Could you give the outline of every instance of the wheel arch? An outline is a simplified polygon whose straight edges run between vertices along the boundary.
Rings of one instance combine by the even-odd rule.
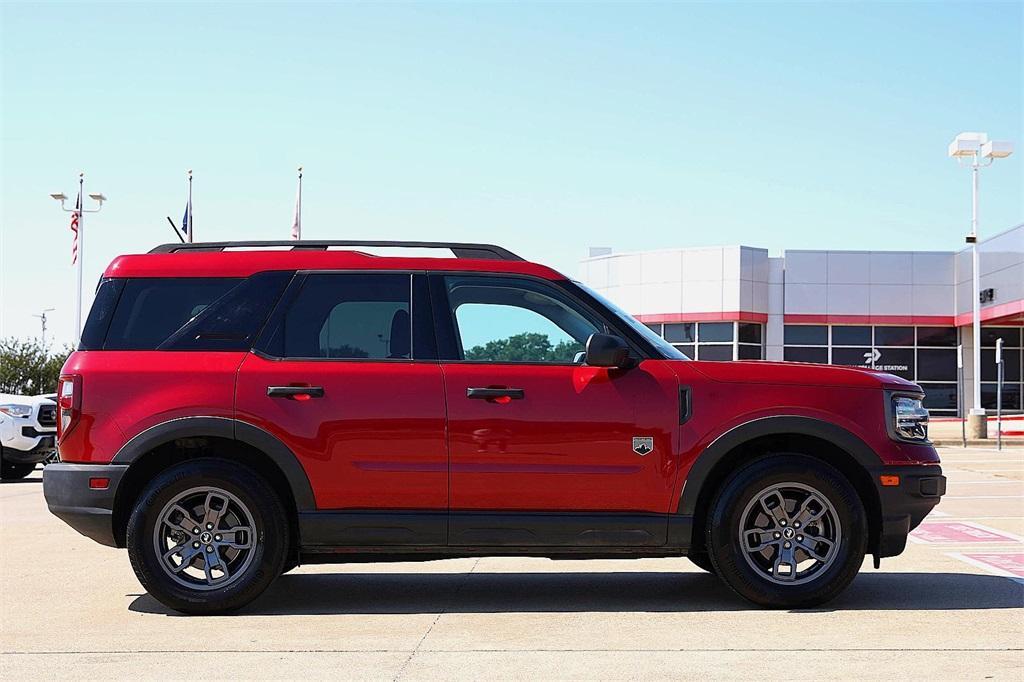
[[[709,510],[715,495],[729,475],[748,462],[769,453],[797,453],[811,456],[835,467],[851,482],[865,506],[869,528],[869,552],[876,550],[881,527],[881,503],[872,478],[872,470],[882,464],[881,459],[863,440],[843,427],[815,418],[796,416],[781,416],[757,419],[737,426],[713,441],[698,457],[688,473],[677,510],[678,514],[692,519],[690,543],[691,551],[698,553],[704,550],[704,531]]]
[[[216,417],[192,417],[171,420],[152,427],[134,437],[118,451],[110,463],[129,466],[118,488],[113,510],[113,529],[117,546],[124,547],[128,519],[135,501],[145,486],[157,473],[183,461],[200,457],[214,457],[234,461],[250,467],[267,480],[279,495],[289,512],[292,536],[298,548],[297,522],[298,512],[316,510],[315,500],[309,479],[294,453],[280,440],[263,429],[239,420]]]

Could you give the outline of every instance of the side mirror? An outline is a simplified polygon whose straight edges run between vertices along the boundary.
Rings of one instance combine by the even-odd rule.
[[[590,366],[601,367],[627,368],[632,365],[629,355],[629,348],[624,340],[616,336],[596,333],[590,336],[586,345],[586,364]]]

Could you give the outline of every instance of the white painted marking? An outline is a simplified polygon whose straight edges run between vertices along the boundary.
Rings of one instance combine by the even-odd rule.
[[[983,570],[988,573],[1012,579],[1020,584],[1024,585],[1024,578],[1019,577],[1010,572],[984,562],[979,561],[958,552],[946,553],[946,555]]]

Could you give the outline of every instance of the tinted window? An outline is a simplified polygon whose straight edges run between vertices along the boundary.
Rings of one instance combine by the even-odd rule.
[[[956,328],[936,327],[918,327],[917,332],[918,346],[939,346],[954,347],[958,345],[957,334]]]
[[[787,345],[826,345],[828,341],[828,330],[826,326],[806,325],[785,325],[784,330],[784,343]]]
[[[1004,381],[1009,382],[1019,381],[1021,377],[1020,350],[1004,348],[1002,355],[1004,366]],[[995,353],[995,349],[988,349],[982,348],[981,353],[982,381],[998,381]]]
[[[917,353],[918,364],[917,377],[918,381],[957,381],[957,349],[919,349]]]
[[[870,367],[872,352],[871,348],[865,347],[842,347],[842,348],[832,348],[832,363],[838,365],[842,365],[866,367]]]
[[[273,352],[293,358],[368,359],[409,359],[411,355],[410,276],[403,274],[314,274],[307,277],[295,299],[287,310],[270,346]]]
[[[955,384],[927,384],[922,387],[925,392],[924,406],[929,409],[956,409],[957,405],[957,385]]]
[[[731,345],[704,345],[702,344],[697,346],[698,360],[707,361],[729,361],[733,360],[733,349]]]
[[[672,343],[693,343],[695,340],[695,323],[677,323],[675,324],[665,324],[665,339]]]
[[[877,358],[871,365],[874,369],[886,372],[913,381],[915,376],[914,348],[876,348]]]
[[[101,281],[81,335],[79,349],[84,350],[101,349],[126,280],[122,279],[106,279]]]
[[[832,326],[832,341],[833,345],[851,346],[868,346],[872,344],[871,335],[871,327],[867,326]]]
[[[828,353],[827,348],[786,347],[784,350],[784,360],[791,362],[800,362],[826,364],[828,360]]]
[[[508,277],[445,277],[447,291],[463,359],[474,361],[503,362],[525,362],[571,364],[583,349],[590,334],[604,332],[604,326],[575,307],[558,290],[535,281]]]
[[[742,343],[751,343],[760,344],[762,337],[762,328],[760,324],[738,323],[738,340]]]
[[[293,276],[293,272],[268,272],[255,275],[240,283],[178,330],[160,345],[159,350],[249,350],[270,311]]]
[[[761,359],[761,347],[754,345],[741,345],[738,346],[738,359]]]
[[[700,343],[713,342],[731,342],[733,339],[733,325],[730,321],[720,323],[699,323],[698,328],[698,340]]]
[[[113,350],[154,350],[175,332],[195,317],[211,304],[241,282],[240,278],[137,278],[127,280],[111,320],[103,348]]]
[[[914,332],[914,327],[891,327],[879,326],[875,328],[875,346],[913,346],[915,341]]]
[[[1002,410],[1016,410],[1021,409],[1021,384],[1004,384],[1002,395]],[[993,383],[982,383],[981,389],[982,395],[982,406],[986,409],[995,410],[997,407],[997,384]]]
[[[982,327],[981,333],[982,347],[995,347],[997,339],[1002,338],[1004,341],[1004,346],[1011,347],[1021,347],[1021,329],[1015,328]]]

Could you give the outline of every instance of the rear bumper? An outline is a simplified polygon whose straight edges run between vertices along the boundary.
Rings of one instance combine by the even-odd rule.
[[[904,550],[908,536],[937,504],[946,491],[946,480],[939,465],[921,465],[917,466],[889,466],[879,467],[873,471],[874,482],[879,495],[881,514],[880,525],[876,545],[871,551],[879,558],[899,555]],[[882,486],[879,476],[895,476],[900,478],[899,486]]]
[[[127,465],[105,465],[62,463],[47,465],[43,471],[43,493],[50,511],[80,533],[104,545],[118,547],[113,526],[113,510],[118,486],[127,469]],[[90,479],[105,478],[110,481],[104,489],[90,488]]]

